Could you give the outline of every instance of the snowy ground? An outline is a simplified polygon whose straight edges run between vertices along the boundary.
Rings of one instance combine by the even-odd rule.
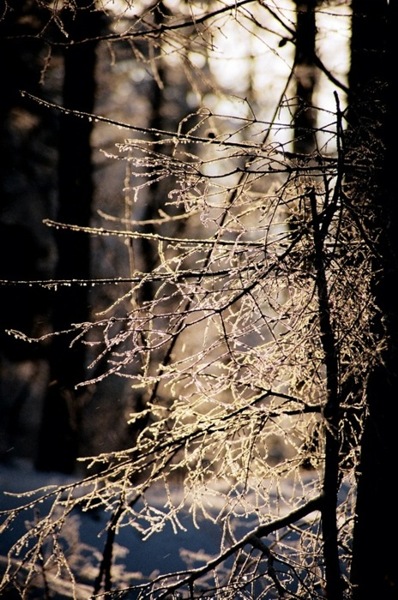
[[[183,510],[179,518],[182,528],[175,531],[170,523],[166,523],[161,533],[151,536],[144,541],[139,532],[129,527],[122,528],[117,536],[113,578],[121,587],[136,582],[148,581],[156,575],[183,570],[189,565],[200,566],[212,555],[216,554],[220,544],[220,527],[209,520],[199,522],[199,528],[194,526],[188,510]],[[79,599],[90,598],[93,588],[93,582],[98,574],[98,568],[105,542],[105,527],[107,523],[107,514],[97,512],[81,512],[70,517],[67,528],[68,534],[67,543],[74,549],[76,565],[87,585],[81,585]],[[55,474],[36,473],[27,462],[19,462],[12,465],[0,465],[0,510],[8,509],[21,504],[21,499],[14,495],[19,493],[49,485],[66,483],[74,480]],[[0,569],[3,570],[9,548],[26,530],[26,522],[33,517],[32,512],[27,511],[24,516],[0,533]],[[51,581],[51,587],[57,589],[57,599],[70,597],[70,588],[64,583]],[[150,499],[153,505],[163,509],[167,498],[161,493],[153,492]],[[220,507],[214,504],[214,511],[218,513]],[[244,530],[249,526],[246,522]]]
[[[195,524],[187,504],[177,516],[181,527],[166,523],[160,532],[146,538],[138,530],[131,527],[122,527],[117,535],[113,558],[112,579],[119,589],[147,582],[159,575],[184,570],[188,567],[201,567],[213,556],[217,555],[220,548],[222,531],[220,522],[214,523],[212,519],[219,515],[226,499],[216,493],[208,498],[207,507],[210,518],[200,520]],[[94,584],[103,554],[109,513],[94,511],[84,512],[80,510],[74,512],[68,519],[65,539],[73,569],[79,578],[79,587],[74,597],[78,600],[88,600],[92,597]],[[28,462],[19,461],[11,465],[0,465],[0,511],[27,503],[29,499],[18,497],[18,493],[34,490],[48,485],[71,483],[74,479],[54,474],[37,473]],[[36,518],[32,510],[28,510],[11,525],[0,531],[0,572],[4,571],[7,553],[11,545],[22,536],[29,521]],[[287,482],[282,494],[286,499],[285,510],[292,510],[288,497],[307,496],[313,491],[314,473],[309,473],[302,483],[306,490],[295,482],[294,486]],[[59,600],[73,597],[70,583],[51,572],[47,576],[49,586],[54,596],[47,596]],[[239,539],[258,525],[258,516],[243,517],[245,509],[242,505],[242,517],[238,505],[234,509],[238,525],[235,532]],[[168,500],[163,491],[153,490],[148,498],[154,510],[164,511]],[[283,502],[279,493],[274,499],[274,507],[277,512],[283,511]],[[39,572],[36,585],[41,588],[37,595],[27,597],[43,599],[42,578]],[[180,499],[178,489],[173,492],[173,503],[178,504]],[[346,496],[349,487],[342,486],[340,501]],[[46,503],[36,506],[35,511],[46,511]],[[20,596],[3,595],[0,591],[0,597],[13,599]],[[136,594],[130,593],[125,598],[129,600],[136,598]],[[4,520],[4,512],[0,521]]]

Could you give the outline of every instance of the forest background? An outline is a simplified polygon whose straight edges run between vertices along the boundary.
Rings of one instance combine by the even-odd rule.
[[[394,2],[251,1],[67,2],[61,4],[33,1],[5,3],[0,23],[3,85],[1,104],[1,398],[1,454],[5,465],[28,459],[37,472],[71,474],[73,482],[43,491],[49,512],[37,513],[38,499],[4,512],[3,533],[28,512],[37,515],[12,548],[4,568],[3,589],[27,597],[39,589],[50,597],[56,581],[69,581],[72,588],[110,597],[124,590],[128,597],[293,597],[364,598],[370,589],[386,598],[396,595],[395,552],[385,552],[393,532],[393,498],[384,504],[377,550],[367,552],[369,518],[374,519],[378,495],[395,465],[396,308],[392,298],[397,273],[392,148],[391,68]],[[169,525],[182,530],[179,514],[190,514],[198,529],[212,523],[221,533],[213,556],[186,556],[183,572],[127,577],[115,568],[116,534],[129,526],[146,540]],[[103,552],[90,551],[98,575],[85,576],[65,541],[65,522],[82,512],[107,514]],[[243,520],[249,519],[251,533],[242,533]]]

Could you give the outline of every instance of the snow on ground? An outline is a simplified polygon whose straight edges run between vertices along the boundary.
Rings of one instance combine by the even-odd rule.
[[[220,548],[222,532],[221,523],[212,521],[221,512],[226,499],[218,493],[216,484],[213,491],[206,499],[206,507],[211,518],[201,519],[195,524],[187,502],[178,515],[179,526],[173,528],[171,522],[166,522],[160,532],[145,538],[140,531],[129,526],[120,528],[116,538],[112,576],[119,588],[148,581],[159,575],[201,566],[218,553]],[[68,518],[65,541],[69,549],[74,572],[79,573],[78,600],[88,600],[93,592],[93,583],[97,576],[106,538],[106,527],[110,514],[100,511],[76,511]],[[48,486],[72,483],[76,478],[36,472],[28,462],[19,461],[8,465],[0,465],[0,511],[23,504],[29,501],[7,493],[16,494]],[[28,511],[0,534],[0,572],[4,571],[7,553],[10,547],[26,530],[26,523],[35,516]],[[245,507],[238,502],[234,509],[238,525],[236,535],[242,537],[258,525],[258,516],[244,517]],[[49,573],[48,577],[51,590],[56,592],[55,598],[72,598],[70,586]],[[155,488],[148,496],[149,504],[161,513],[165,512],[168,499],[164,491]],[[291,510],[289,497],[301,495],[296,481],[294,485],[287,484],[282,495],[286,498],[285,510]],[[314,473],[308,475],[305,483],[306,494],[313,492]],[[283,501],[279,494],[275,498],[275,509],[283,511]],[[175,489],[172,500],[177,506],[181,499],[181,492]],[[46,503],[37,505],[36,510],[46,510]],[[134,598],[134,594],[127,597]]]
[[[122,586],[150,580],[157,575],[186,569],[188,564],[196,567],[202,565],[219,550],[221,533],[219,525],[203,519],[198,526],[193,525],[192,515],[184,508],[178,518],[182,527],[175,530],[170,523],[166,523],[161,532],[144,539],[138,531],[130,527],[122,527],[117,535],[114,556],[113,578]],[[97,576],[99,563],[101,559],[106,537],[106,525],[110,515],[103,512],[90,511],[72,515],[68,521],[66,542],[75,551],[75,565],[83,583],[79,588],[78,598],[89,598],[93,588],[93,582]],[[12,465],[0,465],[0,511],[29,502],[25,497],[23,500],[13,495],[50,485],[72,483],[75,479],[57,474],[38,473],[26,462],[18,462]],[[26,524],[33,516],[30,510],[9,527],[0,533],[0,571],[4,570],[7,553],[10,547],[26,530]],[[164,510],[167,499],[164,493],[154,490],[150,496],[151,505]],[[70,597],[70,588],[63,582],[51,581],[51,589],[56,590],[59,598]],[[212,500],[215,517],[220,510],[215,496]],[[45,510],[45,504],[36,508]]]

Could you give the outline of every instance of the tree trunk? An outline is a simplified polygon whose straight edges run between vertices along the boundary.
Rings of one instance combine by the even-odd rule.
[[[51,382],[44,403],[38,455],[36,465],[39,470],[53,470],[69,473],[74,470],[79,444],[79,422],[82,397],[74,387],[85,378],[85,353],[83,345],[77,344],[70,348],[70,336],[63,335],[54,337],[50,361]],[[84,226],[89,226],[93,193],[91,147],[90,139],[93,125],[88,119],[65,115],[61,116],[59,143],[59,200],[57,220],[63,223]],[[74,14],[67,14],[66,28],[70,39],[76,42],[65,49],[63,101],[65,107],[90,113],[93,113],[96,85],[95,75],[96,57],[96,42],[76,43],[96,35],[99,26],[98,13],[92,11],[83,0]],[[60,230],[56,234],[58,260],[55,279],[86,279],[90,277],[90,239],[86,234]],[[86,322],[89,317],[89,306],[88,287],[82,286],[61,287],[54,293],[53,312],[54,331],[69,329],[71,324]]]
[[[296,82],[296,91],[297,105],[294,116],[294,151],[303,154],[312,153],[316,147],[316,112],[313,106],[313,97],[317,79],[317,68],[314,63],[316,35],[316,28],[315,11],[317,4],[317,0],[296,0],[297,19],[296,24],[296,42],[295,65],[294,73]]]
[[[395,541],[398,535],[398,521],[396,517],[396,500],[393,485],[394,470],[398,459],[396,436],[396,425],[398,421],[398,309],[395,286],[398,279],[398,208],[396,200],[393,165],[393,111],[392,92],[394,73],[393,65],[392,32],[397,17],[396,2],[365,0],[353,0],[352,59],[350,80],[351,96],[349,118],[353,133],[350,141],[354,158],[359,157],[366,162],[370,175],[362,190],[360,182],[357,186],[361,195],[366,193],[369,209],[369,231],[374,242],[374,259],[372,273],[373,294],[379,312],[373,320],[373,331],[379,343],[377,366],[371,371],[367,384],[367,411],[362,439],[360,464],[357,475],[358,487],[351,580],[354,587],[353,598],[357,600],[368,598],[396,599],[398,595],[398,572],[396,562]]]
[[[41,222],[49,206],[54,183],[53,172],[53,146],[56,137],[54,117],[37,104],[32,103],[21,95],[21,90],[43,95],[46,91],[40,83],[40,73],[43,68],[42,59],[42,44],[36,38],[46,22],[46,13],[41,8],[23,0],[6,7],[0,19],[0,78],[2,85],[0,102],[0,280],[33,280],[43,278],[48,274],[50,245],[49,236]],[[36,335],[41,330],[37,323],[45,319],[47,293],[42,289],[35,287],[8,287],[0,286],[0,354],[14,362],[38,357],[37,346],[24,344],[6,333],[7,328],[19,330],[28,335]]]
[[[44,62],[44,44],[39,35],[47,23],[49,13],[41,4],[24,0],[16,0],[11,3],[2,3],[0,22],[0,79],[1,83],[0,112],[0,280],[29,281],[47,278],[52,270],[52,237],[41,221],[51,207],[55,184],[54,167],[56,162],[54,157],[57,133],[56,120],[53,114],[42,106],[21,95],[21,89],[48,99],[58,92],[40,83]],[[0,292],[0,460],[9,460],[15,457],[30,455],[37,436],[35,420],[25,419],[26,407],[39,406],[41,385],[45,385],[45,368],[46,348],[37,344],[27,344],[8,334],[6,330],[17,330],[34,337],[41,335],[48,327],[49,292],[37,286],[1,284]],[[50,80],[52,64],[46,66]],[[29,371],[33,374],[25,377]]]

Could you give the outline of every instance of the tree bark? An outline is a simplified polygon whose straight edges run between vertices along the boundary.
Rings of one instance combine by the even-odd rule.
[[[378,342],[377,365],[369,375],[367,386],[367,411],[362,439],[360,463],[357,475],[358,491],[355,522],[351,578],[354,600],[369,598],[398,598],[398,577],[395,544],[398,534],[398,522],[396,516],[396,500],[393,485],[394,470],[398,459],[396,436],[396,424],[398,420],[398,309],[395,286],[398,279],[398,209],[394,184],[393,155],[394,108],[392,94],[394,80],[392,35],[397,16],[396,2],[364,0],[353,0],[352,59],[350,78],[351,98],[349,116],[353,133],[350,142],[355,157],[361,156],[366,162],[369,176],[363,189],[358,182],[360,194],[367,194],[369,209],[369,227],[374,243],[374,260],[371,274],[374,297],[378,312],[373,321],[373,332]]]
[[[37,104],[32,103],[21,95],[21,90],[44,95],[49,92],[40,83],[40,73],[43,68],[42,57],[44,45],[39,38],[39,33],[46,23],[46,11],[34,3],[19,0],[3,8],[0,20],[0,78],[2,85],[0,102],[0,280],[33,280],[46,277],[50,261],[49,257],[50,237],[41,223],[42,214],[49,208],[54,183],[53,170],[53,146],[56,138],[54,117]],[[37,357],[40,353],[34,345],[24,344],[5,333],[7,329],[18,329],[28,335],[36,335],[40,329],[36,323],[45,319],[47,294],[43,289],[28,287],[22,288],[0,286],[0,354],[15,362]]]
[[[296,46],[294,76],[295,74],[297,105],[294,116],[294,151],[303,154],[312,153],[316,147],[316,111],[313,106],[313,97],[317,80],[317,68],[314,63],[316,36],[316,26],[315,11],[318,0],[296,0],[297,13],[296,24]]]
[[[62,335],[54,337],[50,360],[51,380],[44,403],[36,467],[41,470],[71,473],[74,469],[79,447],[79,425],[82,396],[74,387],[85,378],[85,349],[79,344],[69,347],[71,336]],[[89,226],[93,195],[91,135],[93,124],[87,119],[63,114],[60,125],[58,178],[59,198],[57,220],[63,223],[84,226]],[[91,2],[80,0],[75,13],[67,13],[65,26],[73,43],[66,47],[64,57],[64,76],[63,99],[66,108],[92,113],[94,108],[96,85],[95,71],[96,63],[96,41],[84,41],[98,34],[99,15],[90,8]],[[58,260],[55,279],[88,279],[90,275],[90,239],[86,234],[74,233],[67,230],[58,230],[56,234]],[[89,303],[88,286],[61,287],[54,293],[53,306],[53,323],[55,332],[69,329],[72,323],[86,322],[89,317]]]

